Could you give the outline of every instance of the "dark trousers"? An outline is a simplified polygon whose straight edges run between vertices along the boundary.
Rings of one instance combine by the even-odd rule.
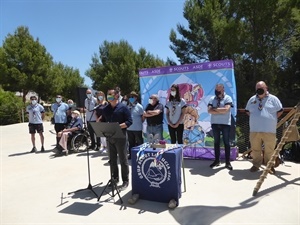
[[[178,124],[180,125],[176,128],[172,128],[169,124],[168,127],[168,128],[171,140],[171,144],[175,144],[177,139],[177,143],[179,144],[183,144],[183,137],[184,125],[182,124]]]
[[[131,150],[133,147],[138,146],[143,144],[143,138],[142,131],[131,131],[127,130],[128,141],[129,145],[129,155],[131,155]]]
[[[58,133],[66,128],[66,124],[62,123],[55,123],[54,126],[54,128],[57,135]],[[56,137],[56,148],[59,148],[60,150],[61,146],[59,144],[60,139],[61,139],[60,137]]]
[[[96,121],[94,121],[87,122],[87,125],[90,136],[91,142],[91,147],[94,148],[95,148],[96,144],[95,138],[95,133],[91,125],[90,124],[90,122],[94,122]],[[97,146],[101,147],[100,146],[100,137],[98,137],[96,138],[97,140]]]
[[[230,145],[229,141],[230,131],[230,125],[216,124],[212,124],[212,127],[214,139],[214,145],[215,159],[216,161],[220,161],[220,139],[221,133],[222,133],[225,150],[225,157],[226,163],[229,163],[230,161]]]
[[[121,167],[121,171],[122,181],[129,181],[129,168],[127,156],[127,150],[126,148],[127,138],[120,138],[116,139],[112,138],[108,140],[109,153],[110,157],[111,174],[114,179],[119,178],[118,160],[118,156],[119,156],[119,160]]]

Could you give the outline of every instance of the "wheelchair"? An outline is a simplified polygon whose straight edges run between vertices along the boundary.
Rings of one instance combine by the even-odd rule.
[[[87,148],[91,145],[91,141],[89,132],[88,132],[87,128],[84,128],[84,129],[78,132],[73,132],[75,133],[71,135],[70,140],[71,138],[69,145],[70,146],[69,149],[77,153],[78,152],[87,150]]]

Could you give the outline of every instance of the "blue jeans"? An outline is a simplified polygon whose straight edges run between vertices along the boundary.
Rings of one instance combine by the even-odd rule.
[[[214,139],[214,147],[215,157],[215,161],[220,161],[220,139],[221,133],[222,133],[225,150],[225,157],[226,163],[229,163],[230,161],[230,144],[229,140],[230,134],[230,125],[216,124],[212,124],[212,127]]]
[[[162,140],[163,138],[163,124],[161,124],[153,126],[147,125],[147,140],[149,143],[149,135],[152,134],[154,138],[155,135],[158,135],[158,140]]]

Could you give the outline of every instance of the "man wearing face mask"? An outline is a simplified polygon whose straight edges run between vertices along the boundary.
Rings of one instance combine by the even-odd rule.
[[[143,107],[138,101],[138,95],[136,92],[132,91],[129,96],[129,101],[128,106],[127,106],[131,113],[132,120],[132,124],[127,130],[129,146],[129,154],[128,159],[131,159],[131,149],[136,146],[143,144],[143,138],[142,131],[144,118],[143,120],[143,111],[144,113]]]
[[[213,168],[220,165],[220,143],[221,133],[222,133],[225,151],[225,167],[229,170],[233,169],[230,162],[230,144],[229,140],[230,138],[231,116],[231,108],[233,105],[231,97],[225,93],[224,86],[223,84],[217,84],[215,87],[215,95],[210,98],[208,105],[208,111],[211,115],[211,125],[213,133],[214,141],[214,148],[215,158],[214,162],[209,167]]]
[[[164,108],[162,104],[159,101],[158,95],[154,94],[152,94],[149,99],[149,103],[146,107],[143,116],[146,119],[147,123],[147,136],[148,142],[151,141],[151,137],[158,136],[158,140],[162,140],[163,138],[163,120]]]
[[[62,151],[62,149],[60,145],[59,144],[60,138],[58,134],[61,131],[66,127],[67,123],[67,113],[69,109],[69,108],[68,104],[67,104],[62,101],[62,97],[61,95],[57,95],[56,98],[56,102],[51,105],[51,110],[54,114],[54,128],[56,132],[56,146],[53,151],[56,153],[58,152],[58,153]]]
[[[38,103],[37,102],[37,97],[35,96],[31,96],[30,98],[30,102],[31,102],[26,108],[26,113],[28,114],[29,120],[29,125],[28,123],[29,128],[29,132],[31,135],[31,140],[33,147],[31,151],[31,153],[33,153],[37,152],[36,146],[35,143],[35,134],[36,132],[39,133],[41,144],[41,152],[43,152],[45,151],[44,146],[44,139],[43,130],[44,132],[43,125],[44,114],[45,112],[44,107]]]
[[[183,120],[185,112],[186,104],[185,100],[184,99],[180,97],[179,88],[180,87],[176,84],[171,85],[171,90],[168,102],[166,103],[165,107],[167,110],[166,115],[168,123],[168,128],[171,140],[171,144],[176,144],[176,142],[179,144],[183,144],[183,135],[184,127]]]
[[[268,92],[268,87],[264,81],[259,81],[256,85],[256,94],[249,99],[245,109],[248,116],[249,114],[250,138],[251,149],[252,163],[253,165],[250,170],[251,172],[255,172],[259,170],[259,168],[263,162],[267,164],[274,152],[276,144],[276,131],[277,121],[283,112],[282,104],[278,98]],[[274,167],[272,167],[270,173],[272,174],[276,173]],[[262,154],[262,149],[264,149],[264,154]]]
[[[118,122],[124,134],[124,138],[110,138],[107,144],[108,144],[110,157],[111,174],[116,183],[120,182],[119,181],[118,157],[119,155],[119,160],[121,167],[121,172],[123,184],[120,188],[120,192],[124,190],[128,187],[129,183],[129,168],[127,156],[127,133],[126,135],[127,128],[131,126],[132,122],[131,114],[129,110],[126,106],[119,102],[119,92],[116,90],[109,90],[107,94],[107,100],[109,103],[105,108],[104,106],[102,113],[101,122]]]
[[[96,108],[97,102],[97,98],[93,96],[92,91],[89,89],[87,89],[86,94],[87,98],[85,100],[86,118],[88,130],[90,134],[91,142],[91,146],[89,146],[89,150],[99,150],[100,148],[100,138],[97,138],[97,145],[96,147],[95,135],[94,131],[90,124],[90,122],[95,122],[97,118],[96,117],[95,106]]]

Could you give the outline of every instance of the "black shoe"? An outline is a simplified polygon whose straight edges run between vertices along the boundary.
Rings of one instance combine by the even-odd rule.
[[[218,161],[214,161],[210,166],[210,168],[212,168],[216,167],[220,165],[220,162]]]
[[[92,146],[88,147],[88,150],[94,150],[95,148],[95,146]]]
[[[230,163],[226,163],[225,168],[227,168],[229,170],[233,170],[233,169]]]
[[[120,188],[118,189],[121,191],[122,191],[126,190],[129,184],[129,182],[128,181],[124,181]]]
[[[96,146],[98,147],[94,148],[95,151],[100,151],[100,146]]]
[[[31,151],[30,152],[30,153],[34,153],[38,151],[37,150],[36,147],[33,147]]]
[[[58,149],[56,146],[55,148],[51,150],[52,152],[57,153]]]
[[[41,147],[41,152],[45,152],[44,146]]]
[[[113,181],[110,182],[109,187],[112,187],[112,182],[114,182],[116,184],[120,183],[119,182],[119,178],[112,178]]]

